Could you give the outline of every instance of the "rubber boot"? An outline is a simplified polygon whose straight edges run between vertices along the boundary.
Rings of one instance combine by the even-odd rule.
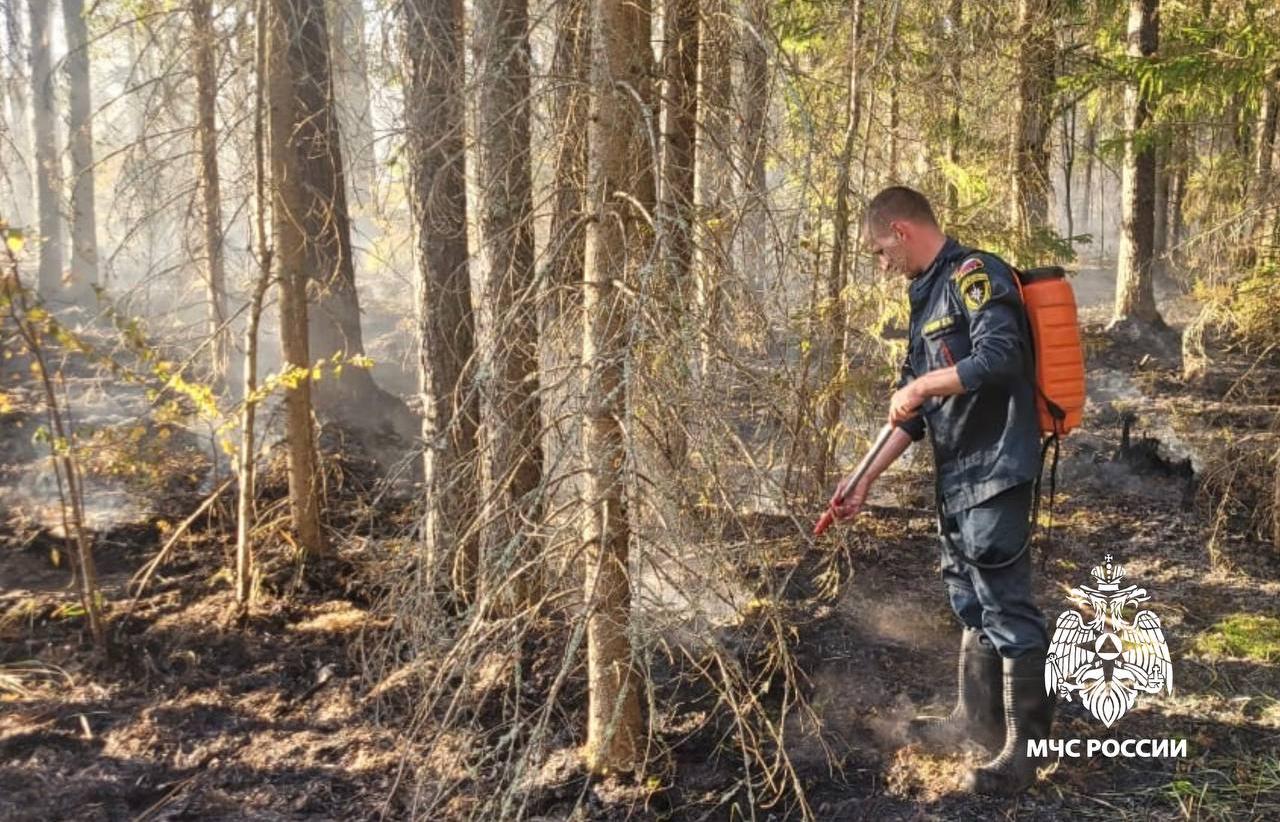
[[[1041,652],[1014,659],[1005,659],[1003,666],[1003,697],[1006,729],[1004,747],[995,758],[967,774],[965,788],[972,792],[989,795],[1010,796],[1021,793],[1035,782],[1037,766],[1045,764],[1046,758],[1028,756],[1027,743],[1029,739],[1046,739],[1049,734],[1057,697],[1046,693],[1044,674],[1045,654]]]
[[[918,718],[911,721],[907,730],[908,738],[930,751],[944,753],[957,751],[967,742],[974,742],[993,752],[999,750],[1004,740],[1005,728],[1001,686],[1002,659],[980,630],[966,628],[963,633],[959,652],[957,698],[953,711],[944,718]]]

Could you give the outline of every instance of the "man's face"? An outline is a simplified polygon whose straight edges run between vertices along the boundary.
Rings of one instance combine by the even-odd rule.
[[[879,268],[882,272],[898,274],[910,279],[920,272],[913,270],[908,260],[907,248],[910,230],[905,221],[892,221],[886,226],[883,234],[873,226],[867,226],[864,232],[864,243],[877,262]]]

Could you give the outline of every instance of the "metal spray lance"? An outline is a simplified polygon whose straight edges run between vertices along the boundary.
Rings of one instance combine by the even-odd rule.
[[[861,481],[866,472],[873,463],[890,438],[895,428],[892,424],[886,424],[880,430],[869,452],[856,469],[849,482],[845,485],[843,493],[833,502],[823,514],[815,526],[813,532],[814,537],[819,536],[835,521],[835,505],[843,503],[849,494]]]

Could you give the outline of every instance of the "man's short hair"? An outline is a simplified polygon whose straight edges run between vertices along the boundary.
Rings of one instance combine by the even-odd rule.
[[[906,220],[927,225],[937,226],[937,221],[928,199],[920,192],[905,186],[892,186],[882,190],[871,199],[866,209],[864,220],[865,225],[877,235],[884,235],[888,233],[890,223],[897,220]]]

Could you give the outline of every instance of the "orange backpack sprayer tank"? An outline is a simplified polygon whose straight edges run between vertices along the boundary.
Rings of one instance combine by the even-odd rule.
[[[1085,401],[1085,369],[1074,294],[1062,268],[1054,266],[1017,271],[1017,280],[1027,312],[1035,354],[1038,414],[1041,431],[1047,435],[1063,435],[1080,425]]]

